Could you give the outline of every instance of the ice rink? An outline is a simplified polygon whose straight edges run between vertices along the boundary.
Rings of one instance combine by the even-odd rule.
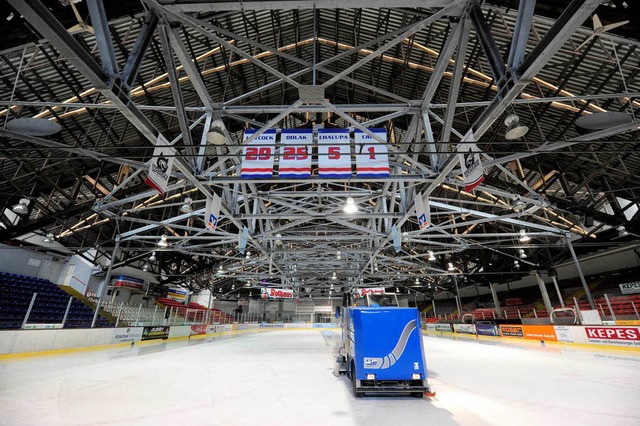
[[[377,397],[353,398],[348,378],[333,376],[332,346],[339,338],[338,331],[303,331],[275,331],[251,334],[210,342],[202,340],[157,344],[132,348],[86,352],[72,355],[47,356],[0,362],[0,424],[7,425],[251,425],[445,425],[640,425],[640,354],[557,349],[534,344],[528,349],[424,336],[431,386],[438,396],[421,400],[408,397]]]

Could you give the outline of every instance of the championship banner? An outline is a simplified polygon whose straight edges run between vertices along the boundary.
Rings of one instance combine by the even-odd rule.
[[[430,226],[431,222],[430,213],[430,208],[429,204],[428,199],[424,202],[423,196],[422,192],[418,192],[420,193],[416,194],[415,203],[416,214],[419,226],[421,230],[426,228]]]
[[[218,222],[220,217],[221,199],[218,195],[214,193],[212,198],[207,196],[205,212],[205,224],[207,229],[213,232],[217,227]]]
[[[351,154],[349,134],[349,129],[318,129],[318,174],[320,177],[335,178],[350,178],[352,169],[351,166]]]
[[[281,134],[279,156],[279,172],[278,176],[284,178],[307,178],[311,176],[311,162],[313,129],[282,129]]]
[[[145,180],[146,184],[156,190],[161,196],[165,193],[172,170],[174,159],[175,150],[170,146],[168,141],[160,133],[157,138],[154,151],[153,156],[148,174]]]
[[[461,143],[457,146],[457,150],[464,180],[465,188],[467,192],[471,191],[481,183],[483,182],[484,178],[483,169],[480,156],[481,150],[475,145],[475,138],[472,131],[461,141]]]
[[[293,290],[288,289],[262,288],[261,291],[261,298],[265,299],[269,298],[282,299],[290,299],[294,298]]]
[[[269,178],[273,177],[274,154],[275,149],[276,129],[269,129],[249,143],[243,146],[241,174],[241,178]],[[258,131],[254,129],[244,130],[244,142]]]
[[[389,176],[389,169],[388,150],[387,145],[379,142],[367,134],[360,130],[356,129],[354,133],[354,140],[356,144],[356,173],[358,177],[380,177]],[[370,129],[371,132],[385,141],[387,141],[387,131],[383,128],[377,128],[375,129]]]

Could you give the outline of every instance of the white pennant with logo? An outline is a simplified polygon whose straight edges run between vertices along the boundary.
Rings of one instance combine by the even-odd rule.
[[[175,150],[163,136],[159,133],[156,143],[148,175],[145,180],[145,183],[156,190],[161,196],[165,193],[172,170],[174,159]]]
[[[471,191],[481,183],[484,179],[483,169],[480,156],[482,152],[475,143],[475,138],[472,130],[470,130],[457,147],[460,162],[466,191]]]

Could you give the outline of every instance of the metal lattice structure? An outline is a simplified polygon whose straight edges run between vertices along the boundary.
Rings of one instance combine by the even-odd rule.
[[[70,31],[70,7],[58,3],[46,5],[38,0],[8,0],[23,20],[14,24],[0,57],[0,116],[4,125],[20,117],[46,118],[62,125],[61,133],[47,138],[0,130],[0,240],[10,242],[26,234],[53,235],[58,243],[98,263],[116,254],[115,266],[149,267],[161,283],[248,293],[251,287],[267,284],[292,287],[300,294],[320,295],[331,289],[378,285],[406,288],[425,294],[452,288],[457,277],[476,285],[515,279],[530,272],[548,269],[577,250],[579,254],[635,243],[638,234],[639,140],[640,55],[635,22],[613,34],[605,33],[580,46],[591,33],[589,17],[596,12],[613,20],[631,14],[619,1],[575,0],[558,6],[557,2],[449,0],[366,1],[213,1],[149,0],[124,7],[88,0],[76,6],[93,30]],[[250,126],[263,131],[269,128],[387,128],[391,174],[388,178],[310,179],[243,179],[239,176],[243,131]],[[173,142],[178,157],[169,189],[163,197],[143,184],[158,134]],[[456,145],[472,132],[484,154],[485,180],[474,192],[466,192],[460,174]],[[574,123],[582,116],[608,111],[624,112],[630,116],[628,123],[591,133],[579,134]],[[203,215],[206,194],[221,195],[223,217],[215,234],[204,230]],[[414,199],[419,192],[430,198],[433,226],[421,231],[415,217]],[[506,140],[504,117],[515,112],[530,129],[525,139]],[[205,135],[216,118],[224,122],[225,145],[211,145]],[[352,197],[361,209],[353,215],[341,211],[347,197]],[[21,216],[10,213],[13,205],[28,198],[28,214]],[[246,251],[237,247],[244,228],[248,229]],[[157,247],[161,235],[166,235],[170,247]],[[190,209],[180,210],[187,196],[193,200]],[[531,240],[521,241],[523,228]]]

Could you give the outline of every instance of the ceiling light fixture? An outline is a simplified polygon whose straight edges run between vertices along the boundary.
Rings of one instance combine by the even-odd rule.
[[[28,213],[28,206],[30,202],[28,198],[24,198],[19,201],[19,203],[13,206],[12,209],[13,212],[22,215],[24,215]]]
[[[336,253],[336,258],[337,260],[341,260],[341,253],[342,252],[338,251]]]
[[[151,262],[152,262],[156,261],[157,257],[156,259],[156,253],[154,250],[148,260]]]
[[[436,258],[433,251],[430,250],[426,253],[428,253],[428,261],[435,261],[436,259]]]
[[[157,244],[160,247],[168,247],[167,237],[166,235],[162,235],[160,239]]]
[[[55,238],[53,233],[49,232],[43,240],[44,243],[50,243],[54,242],[54,238]]]
[[[620,226],[618,227],[617,228],[619,237],[625,237],[629,235],[629,233],[624,226]]]
[[[520,124],[519,121],[519,116],[516,114],[511,114],[506,117],[505,122],[506,127],[507,125],[507,130],[504,137],[508,140],[515,140],[520,138],[524,136],[528,133],[529,129],[528,127]]]
[[[525,209],[526,205],[526,203],[521,200],[518,199],[513,203],[512,208],[515,212],[520,212]]]
[[[333,274],[331,278],[332,280],[336,280],[337,278],[336,274],[334,271]]]
[[[191,213],[193,210],[191,205],[193,201],[191,198],[187,197],[186,199],[185,197],[184,204],[180,207],[180,211],[183,213]]]
[[[449,262],[448,265],[448,266],[447,270],[450,271],[455,271],[456,268],[454,267],[453,263]]]
[[[147,263],[146,262],[143,266],[142,270],[145,272],[147,272],[149,269],[149,264]]]
[[[519,241],[525,243],[523,242],[528,242],[532,239],[527,235],[527,233],[525,229],[521,229],[519,232]]]
[[[344,212],[348,214],[353,214],[357,212],[358,208],[355,203],[354,199],[352,197],[348,197],[346,203],[346,204],[343,209]]]
[[[416,276],[415,283],[416,285],[420,285],[420,282],[418,278]]]
[[[519,255],[519,258],[522,259],[526,259],[527,257],[527,256],[524,249],[519,249],[518,251]]]
[[[214,119],[211,124],[210,129],[207,133],[206,136],[207,141],[213,145],[225,145],[227,139],[224,130],[224,124],[221,119]]]

